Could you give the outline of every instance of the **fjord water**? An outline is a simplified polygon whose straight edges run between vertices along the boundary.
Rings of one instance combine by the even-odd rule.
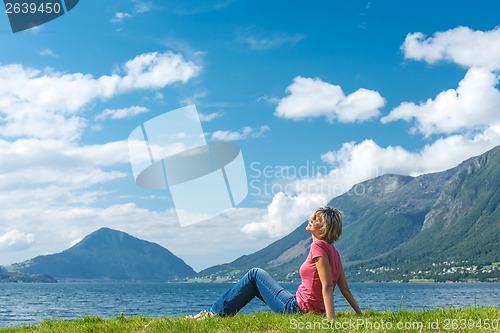
[[[231,287],[230,283],[96,283],[14,284],[4,283],[0,285],[0,327],[39,323],[44,320],[59,319],[67,320],[79,318],[86,315],[98,315],[104,318],[113,318],[123,312],[125,316],[181,316],[195,313],[210,306],[221,294]],[[500,307],[500,283],[350,283],[351,289],[363,309],[398,311],[402,308],[409,310],[431,309],[447,307],[489,306]],[[268,310],[260,300],[253,300],[241,313],[248,313]],[[349,307],[336,289],[335,296],[336,309],[344,310]],[[295,292],[298,286],[295,282],[281,284],[290,291]]]

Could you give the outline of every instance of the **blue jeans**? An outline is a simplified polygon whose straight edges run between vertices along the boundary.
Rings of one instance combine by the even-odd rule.
[[[265,270],[258,268],[253,268],[245,274],[245,276],[230,289],[215,302],[209,310],[216,315],[224,316],[227,315],[234,315],[256,296],[260,299],[274,312],[283,313],[290,313],[301,312],[295,296],[279,285]]]

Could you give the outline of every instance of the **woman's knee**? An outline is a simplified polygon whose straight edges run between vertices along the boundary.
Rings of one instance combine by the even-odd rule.
[[[264,271],[265,272],[262,268],[256,267],[253,268],[248,271],[248,273],[255,274],[259,273]]]
[[[264,269],[256,267],[255,267],[251,269],[250,269],[247,274],[253,277],[257,277],[256,276],[264,273],[265,274],[267,273]]]

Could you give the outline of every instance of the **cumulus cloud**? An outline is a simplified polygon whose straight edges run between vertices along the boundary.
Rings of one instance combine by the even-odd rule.
[[[2,235],[0,235],[0,249],[4,250],[13,251],[20,251],[30,247],[34,241],[35,237],[32,233],[27,234],[20,231],[16,229],[13,229],[6,232]]]
[[[61,73],[48,68],[41,70],[29,68],[17,64],[0,66],[0,84],[3,88],[0,92],[0,117],[2,121],[0,128],[3,137],[27,137],[51,139],[77,140],[88,123],[79,114],[89,103],[98,99],[105,100],[118,94],[140,89],[158,89],[177,82],[185,82],[196,75],[202,69],[192,62],[184,60],[182,56],[171,52],[158,53],[154,52],[139,55],[125,63],[121,68],[122,75],[115,73],[95,78],[91,74],[73,73]]]
[[[469,68],[466,74],[455,89],[449,89],[440,93],[434,98],[420,103],[408,102],[403,102],[382,119],[382,124],[398,120],[416,121],[416,126],[411,130],[420,132],[427,136],[434,134],[452,134],[462,132],[482,130],[493,124],[498,124],[498,111],[500,107],[500,92],[496,87],[499,82],[498,70],[500,70],[500,27],[487,31],[474,31],[466,27],[460,27],[446,31],[436,33],[431,37],[426,37],[420,32],[408,34],[401,48],[406,58],[421,61],[433,64],[439,61],[448,61]]]
[[[427,37],[423,34],[419,32],[408,34],[401,48],[406,58],[423,61],[433,64],[439,61],[449,61],[465,67],[480,67],[492,70],[500,70],[500,26],[490,31],[475,31],[467,27],[458,27],[456,28],[442,32],[437,32],[431,37]]]
[[[407,121],[416,120],[417,124],[415,129],[427,136],[434,134],[447,133],[447,134],[470,129],[484,128],[499,121],[498,113],[500,109],[500,91],[495,88],[499,79],[497,75],[483,68],[471,68],[460,82],[457,89],[450,89],[440,93],[434,98],[418,104],[411,102],[403,102],[386,116],[381,119],[382,123],[386,123],[398,120],[403,120]]]
[[[330,123],[336,121],[345,123],[349,122],[366,121],[377,117],[380,113],[379,109],[385,106],[385,100],[378,92],[362,88],[346,96],[340,86],[334,85],[317,78],[306,78],[298,76],[294,79],[292,84],[287,87],[286,91],[288,95],[284,98],[280,99],[275,111],[276,116],[289,119],[298,120],[325,116]]]
[[[168,51],[163,53],[155,52],[147,53],[139,55],[125,63],[123,67],[126,75],[120,78],[116,81],[112,79],[109,81],[116,82],[118,91],[126,91],[134,89],[151,89],[162,88],[167,85],[177,82],[184,83],[198,74],[201,69],[198,65],[186,60],[179,54]],[[106,76],[99,78],[105,81],[109,80]]]
[[[367,139],[359,143],[351,142],[344,143],[340,149],[335,151],[329,151],[321,155],[322,161],[328,164],[329,168],[311,167],[311,163],[303,166],[310,171],[305,176],[291,177],[276,180],[271,188],[272,201],[267,208],[267,213],[259,220],[248,224],[241,228],[243,232],[254,237],[279,237],[284,236],[300,225],[315,208],[326,205],[329,200],[346,192],[356,184],[369,179],[386,174],[396,174],[416,176],[427,173],[445,170],[456,166],[463,161],[473,156],[479,155],[500,144],[500,125],[496,125],[474,135],[454,135],[439,139],[434,142],[423,147],[420,151],[412,152],[400,146],[393,146],[381,147],[373,140]],[[251,187],[258,186],[260,181],[252,180]],[[316,174],[318,170],[323,171]]]
[[[490,128],[484,132],[471,137],[462,135],[456,135],[439,139],[431,144],[424,146],[419,152],[411,152],[400,146],[381,147],[372,140],[368,139],[358,144],[351,142],[343,144],[342,148],[337,151],[329,151],[321,156],[322,160],[334,166],[338,169],[348,171],[352,174],[367,175],[366,179],[385,174],[398,174],[415,176],[427,173],[440,171],[452,168],[471,156],[479,155],[500,144],[500,125]]]
[[[62,141],[54,140],[28,139],[20,139],[13,142],[0,140],[0,160],[2,160],[2,164],[0,164],[0,173],[8,173],[14,170],[21,170],[28,167],[41,166],[56,168],[64,168],[89,165],[96,166],[109,166],[128,162],[128,148],[127,141],[119,141],[102,144],[88,145],[82,146]]]
[[[244,127],[241,132],[233,131],[226,131],[220,130],[216,131],[211,135],[211,139],[215,141],[235,141],[242,140],[250,138],[257,138],[262,136],[266,133],[270,131],[270,127],[266,125],[262,125],[257,129],[250,127]]]
[[[286,235],[296,227],[307,219],[314,209],[325,204],[328,199],[326,195],[318,193],[313,194],[304,192],[297,195],[288,195],[280,191],[274,196],[272,201],[267,208],[267,214],[263,217],[261,221],[253,222],[247,224],[241,229],[244,233],[256,238],[265,237],[278,237]]]
[[[106,109],[101,113],[94,118],[97,120],[116,119],[114,120],[130,118],[139,114],[149,112],[149,109],[145,107],[139,106],[130,106],[132,107],[117,109]]]
[[[35,188],[47,188],[53,186],[59,188],[58,192],[65,196],[68,191],[88,188],[93,185],[125,177],[126,173],[116,170],[105,170],[105,168],[129,163],[128,146],[126,141],[111,142],[103,144],[80,146],[75,144],[56,140],[20,139],[13,142],[0,140],[0,187],[3,191],[16,190],[34,191]]]

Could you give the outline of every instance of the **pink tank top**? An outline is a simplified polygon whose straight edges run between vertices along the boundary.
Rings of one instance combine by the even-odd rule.
[[[317,312],[321,313],[325,312],[325,308],[322,293],[322,287],[314,259],[322,256],[327,257],[331,268],[334,287],[336,286],[340,272],[341,266],[341,260],[339,254],[333,245],[323,240],[315,240],[311,245],[309,254],[307,258],[300,268],[299,272],[302,280],[302,282],[296,293],[297,301],[300,308],[305,312]]]

